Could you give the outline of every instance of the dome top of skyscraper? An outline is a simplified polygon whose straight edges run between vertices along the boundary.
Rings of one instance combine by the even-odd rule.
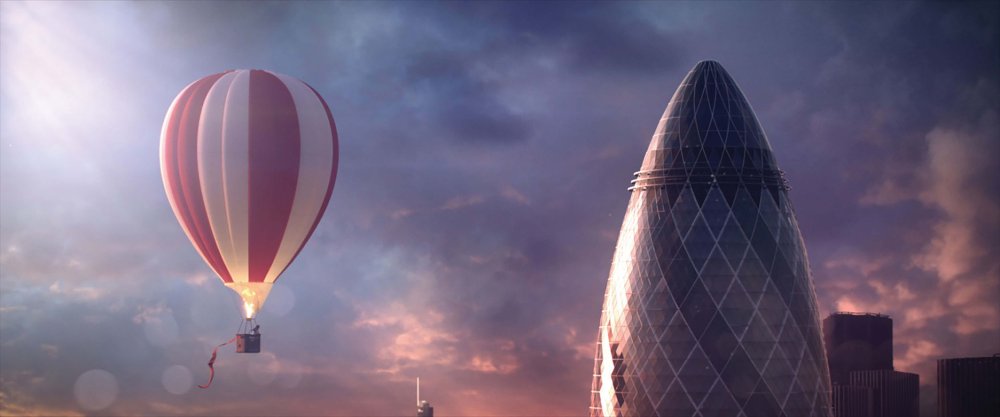
[[[642,167],[642,171],[683,167],[709,167],[714,171],[720,169],[740,170],[744,168],[772,169],[776,166],[766,137],[749,103],[735,81],[717,61],[705,60],[698,63],[689,71],[670,101],[654,133]]]
[[[692,68],[674,93],[654,133],[640,170],[636,172],[631,189],[665,188],[671,202],[679,195],[682,188],[691,188],[701,205],[711,188],[718,186],[732,205],[738,185],[748,186],[755,201],[761,188],[767,189],[778,202],[780,190],[787,190],[788,186],[782,172],[778,169],[766,136],[745,96],[733,79],[720,64],[714,61],[701,61]]]
[[[698,62],[692,70],[694,70],[700,67],[707,66],[712,66],[717,67],[721,69],[721,65],[718,61],[712,60],[702,60]]]

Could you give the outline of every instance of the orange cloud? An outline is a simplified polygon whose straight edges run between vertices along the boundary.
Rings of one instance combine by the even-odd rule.
[[[431,310],[425,310],[419,316],[398,302],[372,312],[363,312],[360,318],[353,323],[352,327],[374,329],[389,332],[392,343],[379,347],[377,356],[382,366],[376,372],[396,374],[415,364],[428,365],[453,365],[456,359],[453,344],[458,341],[458,337],[440,328],[444,318],[441,313]]]

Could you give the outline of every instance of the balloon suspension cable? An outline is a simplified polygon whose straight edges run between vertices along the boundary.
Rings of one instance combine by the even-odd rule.
[[[240,325],[237,331],[237,334],[255,334],[259,333],[259,325],[254,317],[250,317],[252,318],[247,318],[241,321]]]

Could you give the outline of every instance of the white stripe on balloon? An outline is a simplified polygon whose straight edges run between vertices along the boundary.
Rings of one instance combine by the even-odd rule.
[[[212,232],[212,236],[227,270],[232,271],[236,261],[236,250],[228,236],[227,210],[224,199],[224,174],[222,162],[223,154],[222,132],[224,128],[223,114],[226,106],[226,97],[236,75],[235,73],[228,73],[215,82],[207,94],[202,106],[198,128],[197,147],[198,168],[202,199]]]

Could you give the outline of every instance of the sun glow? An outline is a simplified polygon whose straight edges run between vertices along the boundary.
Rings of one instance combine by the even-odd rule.
[[[137,103],[135,92],[143,82],[144,71],[137,70],[137,62],[148,62],[147,53],[141,52],[148,39],[136,30],[131,7],[116,7],[112,4],[39,2],[0,2],[0,127],[4,188],[13,187],[19,192],[44,195],[53,200],[74,201],[75,207],[88,206],[94,202],[118,198],[121,191],[110,187],[109,172],[124,168],[121,162],[136,143],[142,143],[143,113]],[[86,191],[86,198],[71,198],[70,193]],[[38,204],[56,204],[39,199]],[[108,51],[125,51],[112,55]]]
[[[18,125],[25,128],[38,128],[37,137],[44,137],[58,145],[72,147],[81,127],[95,120],[109,120],[113,113],[130,110],[131,106],[116,105],[114,92],[120,91],[121,78],[117,70],[119,62],[110,62],[103,56],[104,40],[119,39],[120,34],[112,32],[118,29],[93,27],[101,22],[88,22],[61,5],[42,2],[21,2],[3,5],[3,86],[6,93],[18,100],[7,103],[13,105],[12,119],[18,120]],[[80,37],[78,33],[91,33],[92,37]],[[119,11],[108,18],[115,18],[124,13]]]

